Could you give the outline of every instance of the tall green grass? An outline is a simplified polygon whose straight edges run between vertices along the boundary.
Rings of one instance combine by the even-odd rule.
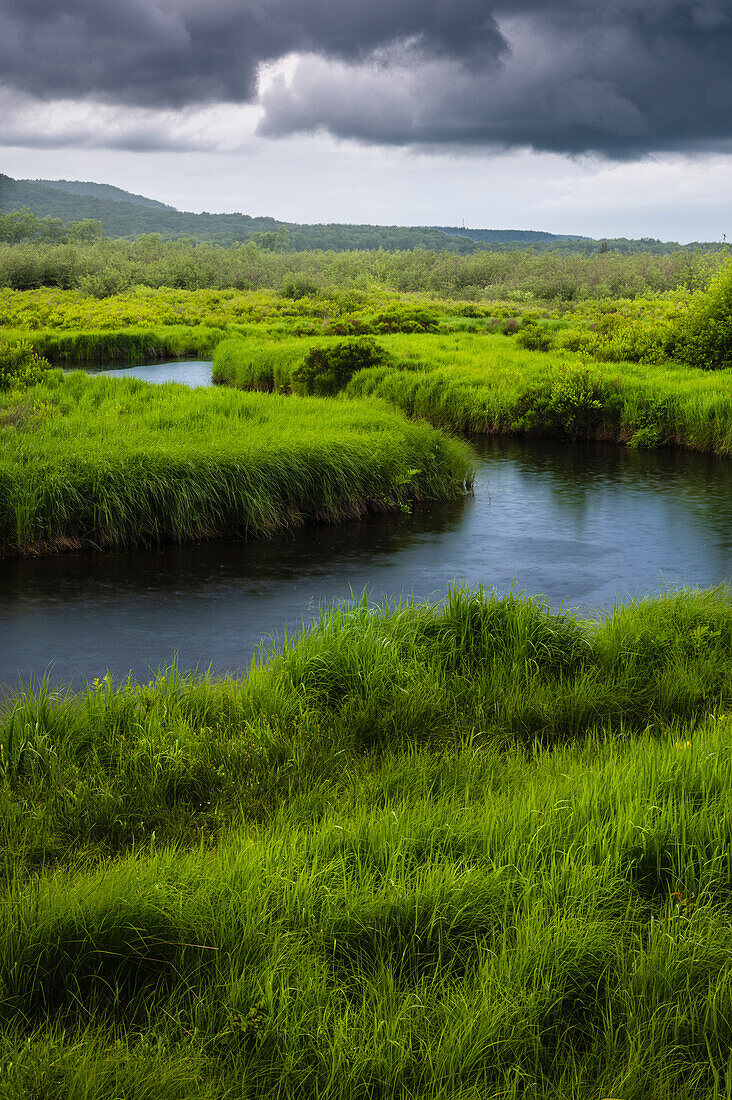
[[[246,681],[215,681],[170,673],[141,686],[97,680],[83,693],[66,697],[44,690],[22,694],[0,726],[0,766],[8,791],[32,791],[31,849],[45,831],[49,854],[62,836],[112,853],[149,836],[187,837],[197,821],[214,832],[229,817],[254,821],[270,816],[275,807],[322,781],[341,783],[354,763],[403,750],[451,751],[468,742],[480,752],[519,744],[527,748],[572,742],[598,730],[626,739],[692,721],[729,704],[732,691],[732,609],[726,592],[685,593],[622,608],[600,623],[578,623],[571,615],[553,612],[537,600],[457,591],[442,606],[404,604],[371,612],[365,603],[324,614],[317,628],[255,663]]]
[[[240,390],[258,390],[264,392],[292,393],[291,376],[293,368],[303,360],[307,347],[301,339],[294,338],[275,341],[259,338],[244,340],[239,336],[229,336],[216,346],[213,359],[212,378],[214,384],[229,384]],[[331,344],[335,342],[333,338],[324,338],[318,343]]]
[[[332,613],[311,633],[260,662],[244,684],[167,677],[140,688],[100,682],[79,695],[27,694],[0,721],[3,768],[0,779],[6,885],[0,901],[0,1084],[10,1100],[51,1096],[167,1100],[180,1097],[422,1098],[703,1099],[732,1096],[732,955],[730,949],[732,742],[732,604],[720,592],[686,592],[623,608],[596,625],[552,612],[536,601],[455,591],[444,605]]]
[[[266,395],[190,389],[177,385],[153,386],[135,379],[90,378],[79,372],[66,377],[55,371],[40,385],[0,395],[0,555],[89,547],[145,545],[229,535],[262,535],[309,521],[333,522],[406,507],[414,500],[446,499],[463,491],[471,476],[471,453],[465,444],[442,436],[426,426],[411,424],[383,403],[309,399],[295,401]]]
[[[41,330],[5,329],[2,336],[9,341],[22,338],[29,341],[37,353],[53,364],[62,366],[68,363],[106,363],[121,360],[148,359],[194,355],[210,355],[224,334],[221,329],[202,326],[168,326],[154,328],[134,327],[98,330]]]
[[[727,455],[732,454],[732,370],[704,371],[675,364],[622,363],[596,364],[570,352],[541,352],[521,349],[502,336],[464,334],[447,335],[399,335],[379,337],[379,344],[394,356],[393,365],[357,372],[344,391],[349,397],[381,397],[412,417],[422,417],[437,426],[467,433],[514,434],[617,441],[640,447],[672,446]],[[268,373],[266,343],[233,337],[214,352],[214,376],[221,383],[251,388]],[[315,342],[312,338],[285,342],[287,365],[296,363]],[[284,389],[285,366],[280,368],[277,388]]]

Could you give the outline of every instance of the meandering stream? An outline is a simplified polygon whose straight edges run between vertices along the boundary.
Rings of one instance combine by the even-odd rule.
[[[146,551],[85,553],[0,561],[0,686],[7,690],[48,673],[54,683],[73,684],[105,674],[145,678],[176,656],[181,670],[244,671],[263,640],[298,630],[324,606],[368,589],[369,600],[441,597],[451,582],[544,594],[551,602],[591,612],[613,606],[613,602],[683,584],[707,586],[732,580],[732,463],[710,456],[669,451],[639,452],[611,445],[490,439],[476,441],[477,471],[474,495],[460,501],[339,527],[312,527],[266,541],[224,541]],[[160,381],[173,379],[195,385],[210,384],[210,364],[190,361],[108,371]]]

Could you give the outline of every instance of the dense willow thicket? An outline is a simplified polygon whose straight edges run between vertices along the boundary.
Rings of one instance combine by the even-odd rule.
[[[420,247],[405,251],[371,249],[335,252],[323,248],[303,252],[273,250],[254,241],[229,247],[164,240],[152,233],[132,241],[83,239],[88,230],[82,225],[68,242],[36,241],[0,245],[0,286],[22,289],[41,287],[79,288],[100,298],[133,287],[273,289],[295,296],[316,291],[381,289],[481,301],[506,299],[569,302],[590,298],[628,298],[671,291],[681,286],[691,290],[699,289],[725,260],[725,251],[677,250],[664,254],[641,252],[590,254],[553,251],[542,253],[525,248],[499,252],[483,249],[466,256]]]

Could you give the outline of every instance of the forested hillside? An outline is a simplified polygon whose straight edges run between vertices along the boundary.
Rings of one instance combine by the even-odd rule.
[[[315,249],[338,251],[384,249],[390,251],[425,249],[466,255],[486,249],[498,252],[530,247],[536,252],[644,252],[668,254],[681,248],[694,249],[698,244],[682,246],[649,238],[600,240],[538,231],[503,229],[465,229],[456,227],[420,226],[415,227],[341,224],[302,224],[282,222],[270,216],[251,216],[243,213],[219,214],[182,212],[158,202],[109,185],[63,180],[16,180],[0,173],[0,216],[27,210],[40,219],[56,221],[31,232],[32,220],[26,219],[24,230],[13,225],[1,239],[60,239],[62,232],[58,224],[99,222],[99,232],[106,237],[134,239],[144,234],[158,233],[163,241],[187,238],[197,242],[227,245],[252,241],[272,251],[307,251]],[[705,250],[721,247],[717,244],[703,244]]]
[[[141,196],[130,195],[116,188],[96,188],[90,193],[90,185],[57,181],[23,181],[0,175],[0,214],[6,214],[26,208],[40,218],[60,219],[64,222],[99,221],[103,236],[118,238],[135,238],[143,234],[158,233],[164,241],[190,237],[197,241],[227,245],[254,240],[269,249],[304,251],[312,249],[346,250],[355,249],[379,249],[398,250],[420,248],[468,253],[476,250],[478,245],[466,238],[453,237],[437,229],[335,224],[305,225],[280,222],[271,217],[254,217],[239,213],[229,214],[189,213],[156,204],[143,205]]]

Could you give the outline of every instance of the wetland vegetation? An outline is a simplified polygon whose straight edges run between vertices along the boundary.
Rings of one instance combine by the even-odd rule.
[[[501,335],[464,333],[445,335],[383,335],[371,344],[369,364],[364,366],[367,345],[355,338],[349,345],[356,369],[341,368],[339,390],[351,397],[380,396],[412,417],[423,418],[443,428],[467,433],[510,434],[618,441],[638,447],[675,446],[727,455],[732,453],[732,370],[702,371],[677,362],[601,364],[573,352],[532,351]],[[345,360],[349,343],[336,339],[284,339],[262,350],[255,337],[231,337],[219,344],[214,354],[214,381],[249,389],[283,392],[300,391],[307,385],[304,368],[316,347],[322,354],[321,376],[328,375],[327,358]]]
[[[3,838],[0,943],[0,1091],[12,1100],[58,1095],[98,1100],[266,1098],[476,1100],[732,1098],[732,833],[732,606],[728,589],[667,593],[587,622],[530,597],[453,589],[443,602],[326,611],[314,629],[262,655],[244,680],[182,675],[174,668],[144,684],[100,676],[72,695],[35,683],[7,698],[0,713],[0,828]],[[251,243],[227,249],[156,240],[106,241],[6,244],[0,250],[0,540],[3,554],[258,534],[302,522],[337,520],[455,496],[470,480],[471,450],[439,429],[614,440],[638,447],[685,447],[728,456],[732,451],[730,270],[725,252],[593,256],[519,253],[289,253]],[[103,362],[143,353],[212,355],[218,388],[196,390],[52,370],[70,361]]]
[[[373,613],[363,606],[325,616],[316,630],[257,663],[245,683],[165,675],[145,686],[96,681],[80,694],[62,698],[44,689],[19,697],[1,725],[4,910],[0,948],[0,1059],[6,1096],[83,1095],[98,1097],[398,1097],[720,1097],[729,1095],[731,844],[728,805],[731,789],[732,607],[725,592],[685,593],[619,609],[604,622],[582,623],[528,599],[455,591],[443,607],[406,605]]]
[[[446,499],[463,491],[471,476],[469,447],[422,424],[410,422],[380,402],[302,400],[295,405],[284,398],[222,390],[193,390],[173,384],[153,387],[144,382],[47,371],[41,382],[0,394],[0,429],[4,437],[0,466],[0,554],[49,552],[84,547],[151,545],[228,535],[262,535],[306,522],[328,522],[402,508],[419,499]]]

